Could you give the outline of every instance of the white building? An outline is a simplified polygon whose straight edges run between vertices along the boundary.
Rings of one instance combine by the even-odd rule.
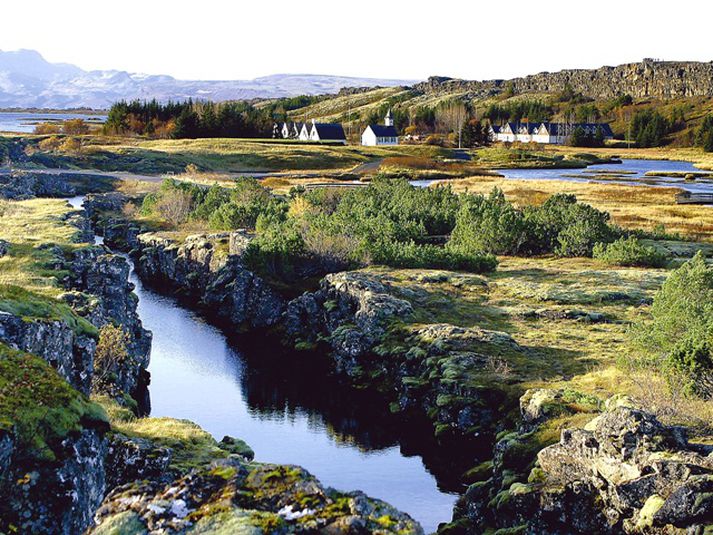
[[[384,125],[368,125],[362,134],[361,139],[362,145],[368,146],[387,145],[398,145],[399,141],[397,131],[393,123],[393,117],[390,109],[385,116]]]
[[[594,137],[600,130],[605,140],[613,139],[613,133],[608,123],[553,123],[549,122],[537,123],[514,123],[510,122],[500,126],[490,126],[491,138],[496,141],[529,143],[530,142],[546,144],[563,144],[567,143],[575,130],[579,128],[587,135]]]
[[[308,140],[318,142],[328,142],[346,144],[347,141],[345,133],[341,124],[337,123],[316,123],[313,119],[310,129],[304,133],[308,134]],[[299,138],[302,139],[302,134]]]

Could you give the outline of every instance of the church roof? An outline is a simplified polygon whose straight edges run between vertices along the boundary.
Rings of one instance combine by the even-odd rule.
[[[338,123],[314,123],[314,127],[316,130],[320,140],[346,140],[346,136],[343,129],[342,125]]]
[[[377,125],[369,125],[368,127],[373,131],[376,137],[398,137],[397,129],[393,126]]]

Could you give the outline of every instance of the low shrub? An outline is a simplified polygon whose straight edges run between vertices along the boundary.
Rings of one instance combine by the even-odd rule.
[[[602,243],[598,243],[594,246],[593,253],[593,257],[608,264],[631,267],[662,267],[667,263],[666,255],[660,252],[654,247],[643,244],[637,237],[622,238],[608,244]]]

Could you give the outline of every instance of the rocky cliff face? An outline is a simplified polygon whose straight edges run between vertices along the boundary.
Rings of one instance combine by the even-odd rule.
[[[125,258],[109,253],[101,246],[81,248],[69,259],[67,267],[71,274],[66,283],[68,288],[77,292],[65,295],[65,300],[94,326],[100,328],[108,324],[119,325],[128,336],[129,341],[128,350],[130,358],[126,363],[114,370],[115,376],[113,382],[117,391],[129,394],[138,402],[143,411],[147,411],[148,398],[147,387],[149,380],[148,368],[151,343],[151,333],[144,328],[137,312],[138,299],[133,292],[133,285],[128,281],[129,266]]]
[[[257,275],[246,268],[242,260],[242,256],[251,238],[248,234],[238,231],[231,233],[189,236],[181,243],[152,234],[139,235],[139,253],[136,270],[144,280],[164,285],[196,299],[211,312],[237,326],[257,328],[272,326],[280,320],[285,307],[285,301]]]
[[[80,333],[63,321],[37,320],[31,321],[12,314],[0,311],[0,341],[13,348],[31,353],[44,359],[72,386],[87,395],[90,393],[93,371],[93,358],[96,347],[96,340],[91,336]]]
[[[713,521],[713,500],[708,499],[713,483],[713,448],[690,444],[681,428],[664,426],[651,414],[613,399],[599,416],[595,413],[596,402],[590,397],[569,391],[531,390],[523,397],[521,426],[519,430],[501,438],[495,446],[493,462],[482,471],[488,474],[470,487],[458,508],[462,523],[452,526],[452,533],[467,531],[478,533],[495,528],[521,533],[550,535],[565,533],[581,534],[598,533],[672,533],[675,528],[701,534]],[[583,410],[583,428],[563,429],[559,442],[538,450],[537,441],[544,435],[543,430],[564,415],[571,415]]]
[[[285,331],[288,338],[299,349],[323,344],[336,372],[347,376],[354,385],[379,389],[391,400],[391,411],[430,419],[437,437],[444,439],[454,437],[487,445],[489,438],[503,425],[502,408],[512,394],[500,378],[493,375],[494,354],[522,351],[511,337],[505,333],[474,328],[465,328],[443,323],[421,325],[413,320],[414,309],[406,292],[401,292],[378,275],[365,272],[343,272],[325,276],[318,291],[304,294],[289,303],[285,316]],[[474,445],[473,458],[479,456]]]
[[[428,81],[414,86],[415,89],[429,93],[441,94],[466,91],[474,98],[480,98],[501,93],[511,87],[516,94],[525,93],[559,93],[568,83],[575,91],[592,98],[601,99],[612,98],[626,93],[636,98],[667,98],[701,96],[713,96],[713,63],[689,62],[663,62],[646,60],[640,63],[625,64],[614,67],[603,67],[591,70],[579,69],[564,70],[553,73],[546,72],[509,80],[467,81],[432,76]]]

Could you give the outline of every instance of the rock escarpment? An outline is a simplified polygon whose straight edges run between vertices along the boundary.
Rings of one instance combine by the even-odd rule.
[[[107,252],[105,247],[95,247],[82,248],[75,252],[66,266],[70,274],[66,282],[68,289],[76,291],[65,295],[65,300],[94,326],[100,328],[108,324],[119,325],[128,336],[128,353],[130,358],[113,370],[113,384],[118,391],[129,394],[137,401],[144,411],[148,410],[148,399],[147,386],[149,382],[148,368],[151,343],[151,333],[144,328],[137,312],[138,299],[133,292],[133,284],[129,282],[129,264],[124,258]]]
[[[456,511],[461,520],[450,527],[452,533],[467,532],[479,533],[494,528],[543,535],[567,533],[670,533],[677,528],[691,533],[702,533],[713,525],[713,500],[709,499],[713,481],[713,448],[690,444],[683,429],[662,425],[653,414],[619,403],[607,403],[608,408],[596,417],[594,399],[573,392],[542,390],[528,392],[522,403],[523,421],[519,431],[505,436],[495,445],[493,463],[483,471],[490,476],[471,485]],[[584,427],[563,429],[559,442],[540,449],[545,429],[564,415],[572,415],[583,409],[589,416],[580,420]]]
[[[474,327],[466,328],[445,323],[421,324],[414,321],[414,307],[410,301],[409,292],[396,287],[379,275],[366,272],[343,272],[325,276],[318,291],[304,294],[290,302],[285,313],[285,333],[298,349],[323,346],[332,362],[335,372],[347,376],[356,386],[380,389],[390,401],[392,411],[430,419],[437,436],[476,439],[484,445],[503,423],[503,406],[513,402],[511,390],[498,375],[499,355],[517,354],[523,350],[508,334]]]
[[[138,237],[140,243],[136,268],[142,279],[152,283],[166,286],[198,300],[200,304],[212,313],[236,326],[259,328],[275,325],[280,319],[285,308],[285,300],[267,285],[264,280],[245,266],[242,257],[251,238],[246,232],[237,231],[230,233],[189,236],[181,243],[153,234],[143,234]]]
[[[530,93],[559,93],[568,85],[576,92],[595,99],[606,99],[628,94],[635,98],[670,98],[700,96],[713,96],[713,62],[684,62],[645,60],[639,63],[624,64],[613,67],[607,66],[596,69],[570,69],[552,73],[546,72],[508,80],[467,81],[440,77],[432,77],[427,81],[415,85],[414,89],[430,94],[441,94],[457,92],[466,92],[473,98],[481,98],[502,93],[507,89],[517,94]]]

